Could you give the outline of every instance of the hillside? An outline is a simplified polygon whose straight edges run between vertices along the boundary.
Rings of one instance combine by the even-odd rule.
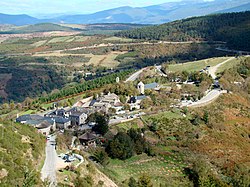
[[[0,32],[0,34],[18,34],[29,33],[42,32],[59,31],[75,31],[80,29],[74,28],[73,28],[62,26],[56,24],[48,23],[38,23],[40,24],[29,25],[20,27],[16,27],[13,29],[6,31]]]
[[[250,50],[250,41],[249,43],[250,35],[250,29],[249,25],[250,21],[250,12],[248,11],[246,12],[234,13],[230,13],[211,15],[199,17],[194,17],[182,20],[175,21],[170,23],[163,24],[158,26],[154,26],[137,29],[130,31],[123,31],[116,34],[116,36],[128,37],[136,39],[159,40],[176,41],[200,41],[204,40],[209,41],[222,41],[227,42],[228,47],[236,49],[246,50]]]
[[[21,15],[15,15],[1,14],[0,12],[0,24],[11,24],[19,26],[22,25],[30,24],[34,24],[39,23],[39,19],[23,14]]]
[[[26,125],[0,121],[1,138],[0,139],[0,156],[1,160],[0,165],[0,186],[31,186],[41,184],[39,170],[41,166],[39,164],[44,153],[45,142],[44,138],[36,132],[35,128],[30,127]]]
[[[24,15],[12,15],[0,14],[0,24],[6,24],[23,25],[41,23],[45,22],[56,23],[81,24],[104,23],[128,23],[151,24],[159,24],[181,19],[187,18],[193,16],[199,16],[221,12],[236,12],[250,10],[249,4],[249,0],[215,0],[211,1],[205,0],[184,0],[180,1],[174,2],[169,2],[161,4],[157,4],[152,6],[140,7],[134,7],[126,6],[110,9],[88,14],[80,14],[66,15],[54,17],[50,19],[40,19],[34,18],[30,16]]]

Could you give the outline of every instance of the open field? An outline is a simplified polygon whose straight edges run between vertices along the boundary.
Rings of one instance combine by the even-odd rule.
[[[137,179],[142,175],[144,174],[149,175],[152,179],[152,183],[156,186],[160,186],[160,184],[166,184],[168,177],[179,177],[183,176],[182,171],[186,164],[182,162],[180,157],[176,156],[172,156],[158,157],[150,157],[145,154],[141,154],[143,155],[138,155],[124,161],[119,160],[115,159],[111,159],[109,164],[105,167],[105,171],[104,172],[113,178],[114,178],[120,183],[125,180],[130,178],[131,177],[135,177],[133,178]]]
[[[48,41],[46,40],[43,40],[36,42],[32,44],[31,45],[31,46],[38,47],[42,46],[43,45]]]
[[[84,55],[87,57],[91,57],[90,61],[87,64],[87,65],[102,66],[110,68],[115,67],[119,65],[119,62],[116,60],[115,60],[118,55],[126,53],[124,52],[111,52],[111,53],[104,55],[98,55],[88,54]]]
[[[106,41],[111,41],[114,42],[112,41],[125,42],[131,42],[134,40],[132,39],[126,38],[114,37],[110,37],[103,40]]]
[[[179,64],[169,65],[168,70],[171,72],[179,72],[183,71],[192,72],[196,72],[201,70],[207,66],[214,66],[228,59],[230,57],[220,57],[216,58],[212,58],[198,61],[183,63],[184,64]]]
[[[40,53],[35,54],[32,56],[41,57],[79,57],[80,59],[80,56],[87,58],[90,58],[89,62],[86,63],[86,65],[90,65],[107,67],[110,68],[116,67],[120,64],[119,63],[116,59],[119,55],[126,53],[127,52],[120,52],[116,51],[108,54],[103,55],[85,54],[72,54],[56,52]],[[84,64],[81,62],[75,62],[70,65],[75,66],[77,66],[78,67]]]
[[[236,66],[240,64],[240,61],[243,59],[247,59],[247,57],[250,61],[250,57],[242,56],[241,57],[235,58],[232,60],[231,60],[224,64],[219,67],[216,73],[220,73],[227,69],[229,69]]]

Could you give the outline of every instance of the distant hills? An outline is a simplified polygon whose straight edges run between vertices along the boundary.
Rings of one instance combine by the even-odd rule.
[[[194,17],[180,20],[160,25],[153,26],[136,29],[127,31],[123,31],[116,34],[116,36],[133,38],[136,39],[157,40],[178,41],[204,41],[202,40],[211,41],[222,41],[227,42],[227,46],[236,49],[250,51],[250,10],[245,12],[233,13],[224,13],[212,15],[198,17]]]
[[[21,34],[32,33],[41,32],[62,31],[68,31],[66,32],[79,31],[84,32],[84,31],[88,32],[88,31],[92,32],[93,31],[108,31],[113,32],[125,30],[129,30],[144,27],[150,25],[136,24],[128,24],[122,23],[124,24],[118,23],[110,23],[90,24],[83,24],[79,25],[75,24],[64,24],[44,23],[39,23],[37,24],[20,26],[6,25],[0,25],[0,34]]]
[[[52,23],[68,23],[81,24],[104,23],[126,23],[149,24],[159,24],[190,17],[194,16],[198,16],[216,13],[235,12],[250,10],[250,5],[249,0],[213,0],[208,1],[202,0],[184,0],[177,2],[171,2],[158,5],[151,6],[145,7],[131,7],[127,6],[98,12],[92,14],[74,15],[70,15],[57,17],[50,19],[39,19],[26,15],[12,15],[0,14],[0,24],[11,24],[20,26],[21,25],[34,24],[47,22]]]
[[[40,23],[41,20],[38,19],[24,14],[22,15],[14,15],[0,14],[0,24],[10,24],[19,26],[23,25],[32,24]]]

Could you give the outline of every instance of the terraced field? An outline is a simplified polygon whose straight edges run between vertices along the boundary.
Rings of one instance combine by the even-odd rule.
[[[152,183],[156,186],[160,186],[160,184],[166,184],[166,181],[168,181],[168,177],[182,177],[183,175],[182,170],[183,172],[183,168],[188,166],[188,164],[183,162],[181,157],[179,156],[152,157],[147,156],[146,154],[141,154],[143,155],[138,155],[124,161],[118,160],[113,158],[105,169],[105,173],[112,178],[114,178],[120,183],[125,180],[130,178],[131,177],[135,177],[133,178],[138,179],[141,175],[145,174],[148,175],[152,178]]]

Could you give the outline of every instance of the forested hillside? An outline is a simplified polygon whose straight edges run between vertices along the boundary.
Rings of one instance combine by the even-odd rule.
[[[124,31],[116,33],[116,37],[117,36],[127,37],[137,39],[157,40],[180,41],[201,41],[205,40],[212,41],[222,41],[227,42],[227,46],[234,49],[246,50],[250,50],[250,11],[245,12],[235,13],[218,14],[199,17],[194,17],[182,20],[175,21],[170,23],[163,24],[158,26],[154,26],[137,29],[130,31]]]

